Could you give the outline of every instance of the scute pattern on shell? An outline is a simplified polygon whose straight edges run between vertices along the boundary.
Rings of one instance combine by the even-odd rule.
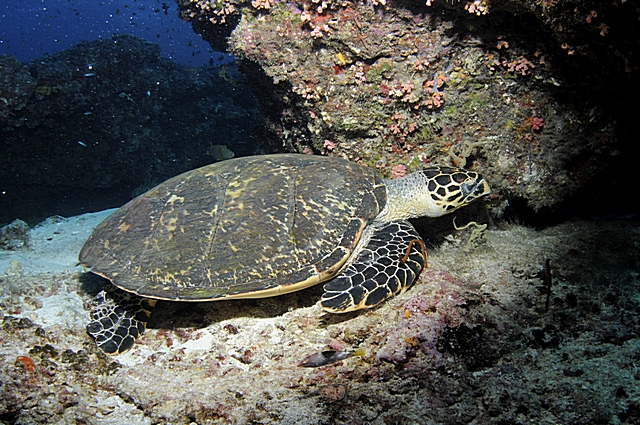
[[[180,300],[208,300],[232,296],[246,298],[277,295],[277,293],[259,294],[270,289],[284,293],[322,282],[333,277],[351,254],[363,230],[385,206],[386,190],[382,181],[372,170],[349,161],[315,156],[275,155],[234,159],[203,167],[172,178],[127,204],[99,226],[80,254],[81,262],[125,290],[153,298]]]

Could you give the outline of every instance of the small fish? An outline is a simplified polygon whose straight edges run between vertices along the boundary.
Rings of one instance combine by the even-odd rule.
[[[235,155],[235,153],[223,145],[211,145],[207,153],[212,156],[216,161],[219,161],[233,158]]]
[[[303,359],[301,363],[298,364],[299,367],[318,367],[337,362],[353,356],[363,356],[365,352],[364,348],[359,348],[355,350],[343,350],[339,351],[333,350],[322,351],[322,352],[313,354]]]
[[[84,142],[80,141],[78,141],[78,144],[84,147],[88,147],[87,146]]]
[[[92,77],[96,74],[94,73],[85,73],[84,76],[87,77]]]

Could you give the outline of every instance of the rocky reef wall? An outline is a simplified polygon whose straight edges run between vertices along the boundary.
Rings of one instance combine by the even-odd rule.
[[[0,144],[2,148],[0,159],[0,181],[2,185],[0,224],[20,218],[32,224],[54,214],[70,215],[122,205],[133,196],[174,175],[228,157],[227,149],[237,155],[253,154],[257,151],[254,128],[260,123],[257,103],[243,77],[234,65],[202,67],[198,68],[179,65],[160,57],[159,46],[130,36],[116,36],[109,40],[83,43],[65,51],[23,64],[9,56],[0,57]]]
[[[637,61],[640,12],[633,2],[561,1],[557,0],[446,2],[315,0],[177,0],[183,19],[191,21],[195,30],[214,46],[223,44],[220,34],[230,34],[228,45],[251,80],[263,108],[266,125],[292,151],[342,156],[377,168],[387,176],[399,175],[428,164],[441,163],[471,167],[486,175],[494,189],[493,207],[498,215],[511,200],[523,199],[534,209],[555,205],[590,181],[614,161],[630,137],[624,125],[636,109],[631,94],[637,86]]]

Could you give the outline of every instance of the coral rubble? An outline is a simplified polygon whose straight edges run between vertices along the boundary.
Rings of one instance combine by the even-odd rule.
[[[70,264],[52,273],[50,260],[35,267],[38,257],[66,251],[72,258],[99,218],[83,216],[46,223],[31,230],[30,249],[7,251],[14,259],[0,274],[0,421],[11,423],[250,424],[419,424],[557,423],[561,424],[634,423],[640,422],[639,358],[638,225],[633,223],[573,221],[538,231],[515,225],[487,231],[482,243],[468,244],[469,232],[447,237],[441,248],[428,250],[429,268],[413,287],[375,310],[346,315],[327,315],[316,305],[322,291],[321,286],[275,298],[207,303],[159,302],[146,332],[130,352],[110,358],[97,349],[84,330],[89,315],[82,306],[99,287],[100,280]],[[307,356],[323,351],[358,352],[340,361],[313,368],[298,367]],[[542,275],[549,260],[552,278],[550,302],[546,305],[548,290]],[[50,244],[63,243],[63,251]],[[0,251],[1,265],[8,265]]]

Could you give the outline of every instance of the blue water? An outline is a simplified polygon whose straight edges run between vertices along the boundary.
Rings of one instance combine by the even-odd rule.
[[[99,39],[108,39],[115,33],[133,35],[160,45],[161,55],[177,62],[196,66],[230,60],[229,56],[211,50],[210,46],[191,30],[191,25],[179,19],[176,3],[171,0],[18,0],[0,0],[0,55],[5,54],[14,55],[21,61],[26,62],[48,53],[54,53],[68,48],[82,41],[91,41]]]

